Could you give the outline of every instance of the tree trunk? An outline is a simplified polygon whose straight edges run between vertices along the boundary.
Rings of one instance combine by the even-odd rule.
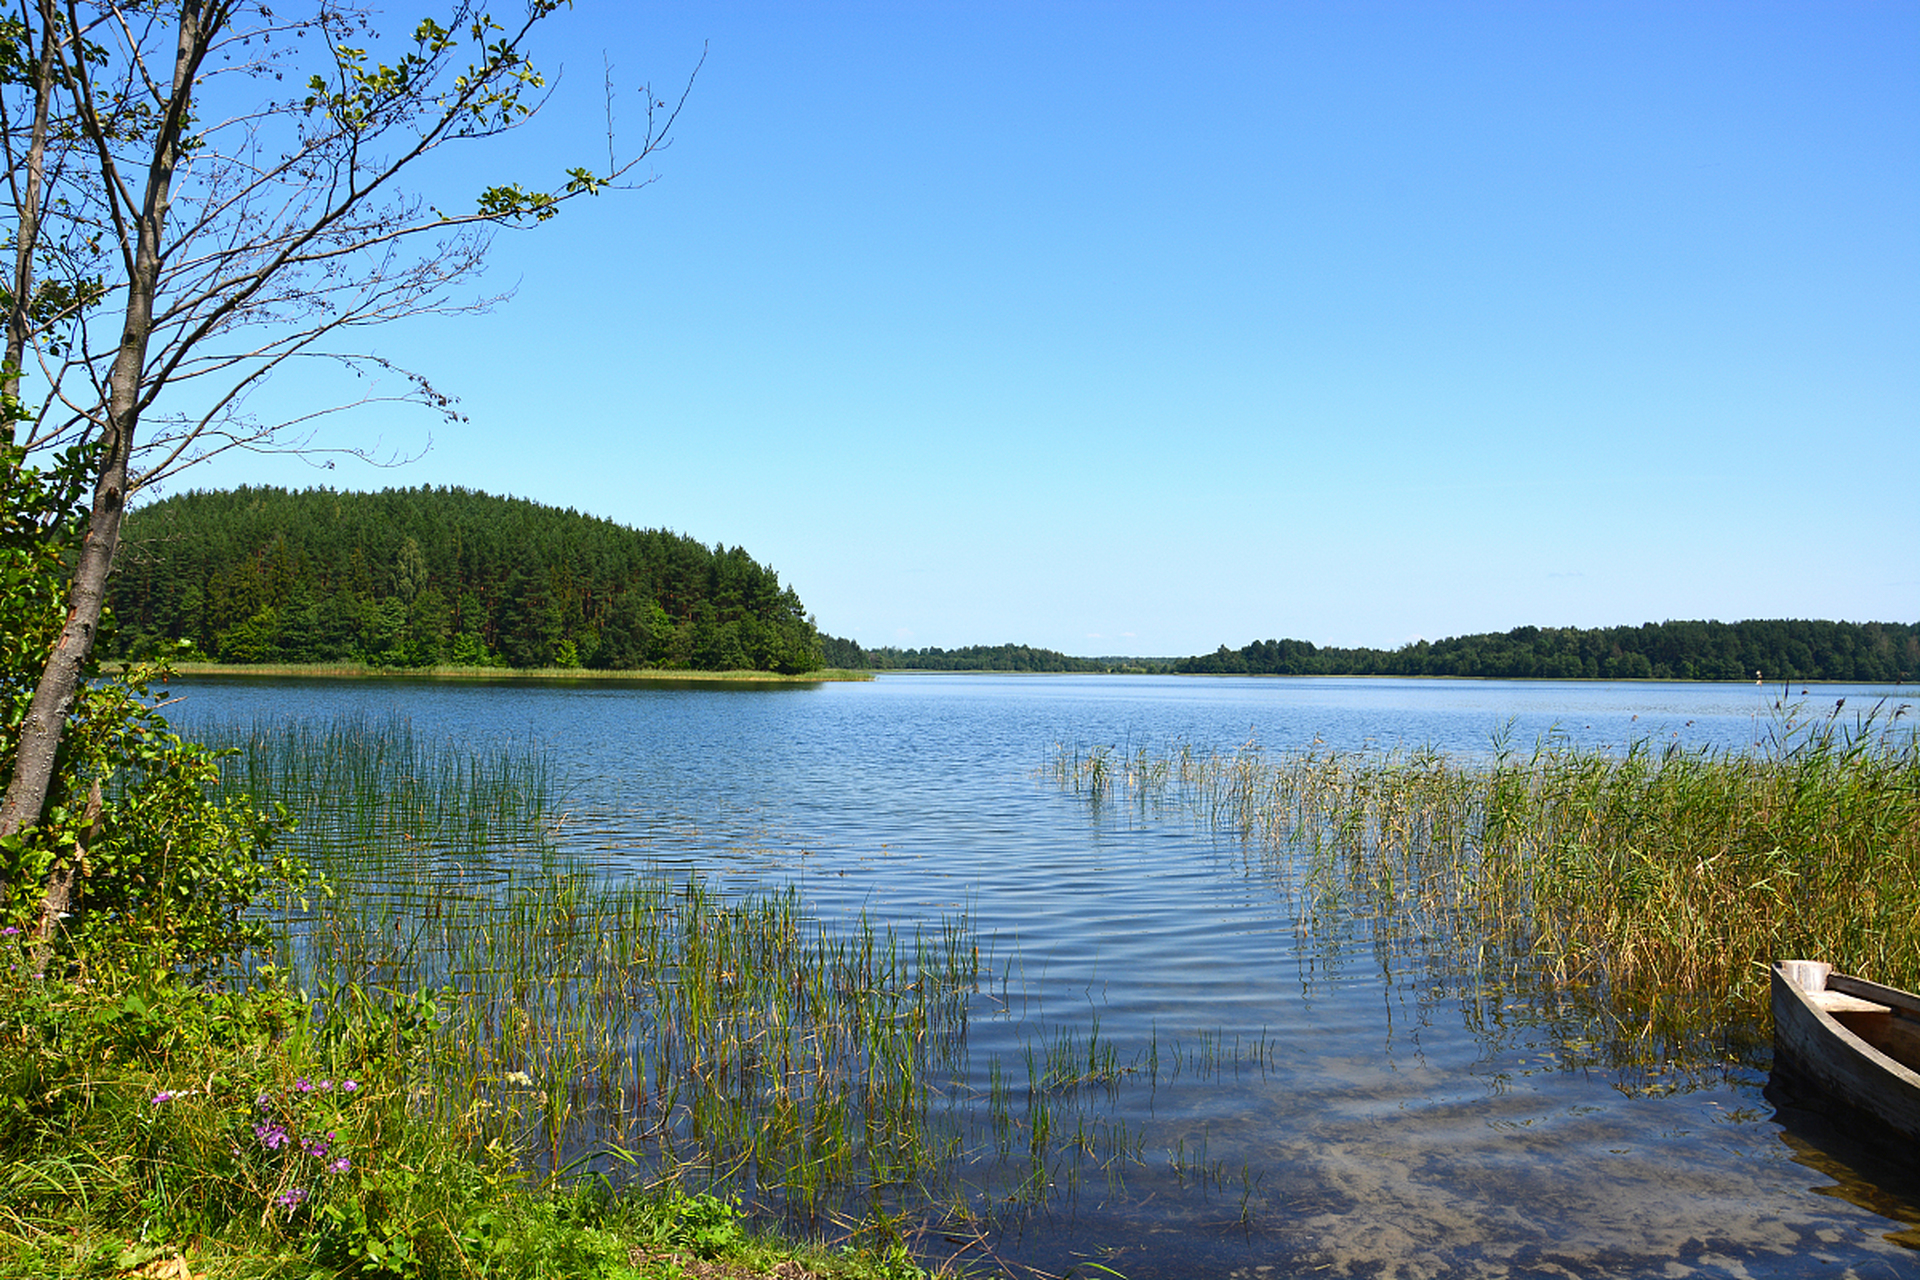
[[[110,373],[109,400],[101,426],[101,452],[88,525],[72,579],[67,620],[45,666],[21,728],[13,775],[0,808],[0,836],[13,835],[40,822],[52,785],[59,746],[95,642],[125,507],[130,460],[141,408],[142,383],[161,261],[160,249],[181,134],[189,115],[192,86],[209,41],[223,20],[227,6],[216,1],[212,16],[204,14],[204,0],[182,0],[172,91],[156,129],[153,152],[135,222],[122,335]],[[117,176],[115,163],[84,83],[84,64],[67,68],[77,78],[80,122],[95,147],[110,192]]]
[[[30,953],[33,972],[44,973],[51,955],[56,933],[64,926],[60,923],[78,910],[88,874],[87,853],[101,833],[103,801],[101,782],[97,777],[91,785],[83,820],[83,831],[70,857],[60,859],[49,873],[37,925],[33,933]]]
[[[18,398],[35,286],[34,256],[38,245],[44,166],[52,99],[57,23],[51,0],[40,0],[41,46],[34,70],[34,117],[24,164],[25,184],[16,201],[15,262],[12,305],[8,314],[4,357],[0,359],[0,391]],[[10,447],[16,439],[12,414],[0,415],[0,443]]]

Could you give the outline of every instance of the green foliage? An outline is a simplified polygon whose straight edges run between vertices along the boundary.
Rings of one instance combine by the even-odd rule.
[[[385,725],[244,735],[247,751],[222,755],[225,794],[274,792],[303,806],[302,840],[327,832],[342,870],[342,895],[317,905],[323,924],[296,955],[312,967],[303,993],[273,968],[257,968],[249,985],[223,988],[164,962],[180,950],[147,934],[99,929],[73,939],[83,965],[37,975],[19,929],[0,935],[0,1275],[102,1274],[187,1252],[218,1274],[216,1259],[244,1258],[259,1275],[395,1277],[662,1277],[695,1274],[695,1264],[760,1275],[792,1250],[747,1237],[730,1203],[688,1191],[615,1193],[599,1178],[535,1185],[525,1157],[544,1126],[525,1124],[522,1105],[551,1096],[500,1087],[512,1070],[575,1083],[590,1069],[553,1010],[604,1008],[599,999],[544,1001],[548,964],[569,965],[620,930],[588,906],[604,888],[564,875],[548,886],[565,900],[512,891],[485,920],[484,937],[516,951],[513,961],[406,969],[373,957],[403,943],[391,931],[397,900],[371,897],[433,871],[421,848],[476,854],[543,822],[551,780],[519,757],[456,759]],[[757,943],[812,954],[788,898],[765,909],[728,905],[663,885],[648,895],[615,894],[656,941],[686,953],[621,969],[663,980],[659,996],[676,1002],[658,1029],[696,1080],[717,1052],[743,1053],[734,1036],[767,1034],[757,1017],[790,998],[848,1025],[827,1038],[803,1029],[800,1048],[831,1042],[839,1055],[874,1035],[896,1050],[876,1077],[912,1081],[909,1061],[939,1039],[915,1010],[950,987],[930,983],[926,956],[912,965],[919,981],[885,977],[900,961],[870,933],[820,960],[835,967],[799,983],[790,964],[760,962],[739,949]],[[895,1244],[807,1261],[814,1273],[908,1277],[918,1272]],[[427,971],[474,980],[480,969],[508,984],[491,997],[428,985]],[[855,1021],[839,1003],[875,1004],[875,985],[900,990],[901,1007]],[[441,932],[462,947],[482,941],[448,917]],[[868,1098],[867,1071],[854,1071],[844,1084]],[[343,946],[360,958],[330,966],[322,959]],[[392,988],[368,982],[370,971],[395,975]],[[702,975],[701,984],[665,981],[673,972]],[[481,901],[449,901],[457,912],[483,910]],[[579,927],[564,938],[550,932],[563,919]]]
[[[303,863],[273,851],[286,822],[285,810],[259,811],[247,797],[211,799],[219,774],[217,755],[170,732],[161,718],[137,699],[145,685],[137,678],[104,684],[91,692],[88,720],[75,725],[69,739],[83,774],[107,781],[105,802],[91,823],[73,809],[71,779],[62,779],[67,801],[51,806],[41,826],[18,846],[32,867],[54,853],[76,857],[84,826],[90,828],[81,893],[66,931],[72,946],[84,950],[117,939],[134,939],[170,963],[205,969],[267,940],[266,926],[250,910],[266,891],[315,888]]]
[[[16,933],[0,933],[0,1275],[113,1275],[184,1253],[198,1260],[191,1273],[226,1273],[213,1259],[245,1260],[249,1274],[401,1280],[684,1276],[695,1259],[734,1274],[764,1274],[794,1249],[749,1237],[730,1202],[677,1190],[615,1197],[598,1181],[541,1192],[531,1188],[515,1147],[497,1142],[475,1145],[458,1108],[442,1108],[423,1086],[443,1005],[433,994],[398,994],[353,984],[302,997],[268,969],[251,985],[227,992],[169,975],[101,966],[87,983],[31,977]],[[902,1259],[850,1256],[809,1260],[815,1274],[917,1275]]]
[[[1794,620],[1753,620],[1729,624],[1709,621],[1679,621],[1597,629],[1521,627],[1506,633],[1475,634],[1433,642],[1421,641],[1393,650],[1324,648],[1299,640],[1268,640],[1177,661],[1174,671],[1203,674],[1447,676],[1496,678],[1753,680],[1757,672],[1768,681],[1824,681],[1890,683],[1920,676],[1920,624]]]
[[[802,673],[822,666],[819,637],[795,592],[745,553],[658,530],[635,530],[570,512],[458,489],[419,489],[366,494],[260,489],[185,494],[131,513],[110,600],[122,627],[117,654],[162,651],[184,642],[220,661],[243,663],[357,661],[380,667],[466,666],[742,669]]]
[[[42,820],[0,846],[12,899],[0,924],[0,1275],[121,1274],[182,1253],[243,1259],[252,1273],[414,1278],[680,1275],[682,1257],[766,1259],[766,1247],[745,1237],[729,1205],[700,1195],[606,1207],[572,1191],[530,1192],[520,1135],[481,1123],[486,1106],[470,1086],[457,1102],[435,1095],[451,1002],[430,987],[378,988],[361,979],[319,982],[311,999],[262,962],[267,896],[313,887],[302,862],[272,850],[289,823],[220,779],[224,753],[181,740],[147,701],[150,668],[87,684],[69,722]],[[67,562],[81,530],[82,455],[36,472],[17,453],[7,458],[5,524],[0,530],[8,748],[63,615]],[[471,836],[510,821],[514,779],[467,769],[479,808],[439,816]],[[405,837],[417,838],[429,814],[421,783],[457,790],[409,754],[407,776],[377,789],[408,806]],[[401,542],[390,609],[438,599],[422,548]],[[78,871],[72,908],[45,941],[31,931],[45,884],[59,867]],[[326,584],[254,604],[242,622],[265,635],[280,615],[311,616]],[[388,628],[389,652],[414,642],[416,614]],[[304,793],[346,794],[335,776],[304,777]],[[247,985],[232,985],[250,952],[255,968]],[[706,610],[709,633],[737,625]],[[555,649],[564,662],[573,638],[561,635]]]
[[[152,1249],[212,1239],[316,1260],[342,1271],[375,1276],[458,1274],[460,1211],[511,1184],[416,1117],[407,1092],[416,1055],[390,1052],[417,1011],[404,1000],[363,1002],[341,1015],[307,1007],[273,979],[232,993],[202,986],[163,971],[145,974],[109,966],[103,954],[90,982],[32,978],[21,964],[8,971],[0,1020],[0,1151],[6,1154],[3,1198],[12,1207],[0,1244],[20,1264],[81,1223]]]
[[[822,633],[820,637],[823,661],[826,667],[843,670],[862,670],[870,668],[868,653],[855,641]]]
[[[10,895],[0,906],[0,920],[18,924],[33,920],[55,867],[76,868],[75,891],[54,944],[73,955],[108,936],[142,939],[158,963],[198,965],[217,962],[263,936],[246,911],[270,883],[303,884],[303,871],[289,860],[264,857],[278,827],[278,816],[260,814],[243,800],[211,801],[205,793],[219,778],[214,755],[173,735],[144,699],[152,670],[135,669],[114,680],[88,682],[76,699],[56,762],[56,779],[37,822],[0,842],[0,871]],[[11,448],[0,461],[0,692],[6,717],[0,728],[0,786],[11,781],[23,718],[64,619],[68,564],[86,524],[80,501],[91,460],[83,450],[68,451],[44,468],[29,467],[22,451]]]
[[[687,1252],[698,1258],[708,1259],[738,1248],[746,1239],[734,1204],[704,1193],[690,1195],[676,1187],[665,1195],[645,1243],[661,1249]]]

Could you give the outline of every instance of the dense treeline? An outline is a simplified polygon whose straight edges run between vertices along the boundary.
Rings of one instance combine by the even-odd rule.
[[[853,641],[825,635],[822,639],[826,663],[832,667],[857,670],[911,670],[1070,673],[1101,673],[1119,671],[1168,670],[1164,662],[1123,658],[1079,658],[1056,651],[1012,643],[992,646],[970,646],[949,650],[932,647],[908,650],[891,646],[866,650]]]
[[[1231,674],[1446,676],[1506,678],[1754,680],[1757,673],[1766,680],[1888,682],[1908,680],[1920,673],[1920,624],[1781,620],[1731,622],[1681,621],[1595,629],[1521,627],[1505,633],[1478,634],[1408,645],[1396,650],[1324,648],[1298,640],[1269,640],[1178,661],[1173,668],[1182,673]]]
[[[844,670],[860,670],[868,668],[868,660],[866,652],[858,643],[852,640],[821,633],[820,638],[824,663],[827,667]]]
[[[746,669],[802,673],[822,666],[819,636],[795,592],[739,548],[707,547],[692,538],[661,530],[637,530],[574,512],[457,488],[392,489],[376,493],[243,488],[178,495],[130,513],[109,597],[120,655],[162,648],[235,663],[361,661],[377,666],[484,665],[535,667]]]

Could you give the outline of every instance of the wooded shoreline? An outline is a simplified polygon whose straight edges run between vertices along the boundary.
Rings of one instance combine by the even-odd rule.
[[[573,668],[440,667],[422,668],[375,667],[351,663],[257,664],[175,662],[168,678],[263,679],[354,679],[420,681],[614,683],[672,685],[738,684],[805,684],[839,682],[871,682],[880,674],[976,676],[1001,675],[1163,675],[1216,677],[1222,674],[1247,675],[1262,679],[1341,680],[1464,680],[1477,681],[1723,684],[1729,682],[1710,678],[1413,675],[1366,673],[1301,674],[1192,672],[1157,668],[1114,668],[1080,671],[1004,670],[985,668],[886,668],[866,669],[825,668],[799,674],[746,670],[715,671],[659,668],[616,670]],[[1795,685],[1884,685],[1903,691],[1907,686],[1899,681],[1795,680]],[[109,661],[102,668],[105,674],[116,674],[128,664]]]
[[[734,683],[798,684],[871,681],[872,672],[824,669],[798,674],[753,670],[712,671],[658,668],[618,670],[549,667],[525,668],[446,666],[415,668],[376,667],[351,663],[273,664],[195,663],[174,663],[169,678],[250,678],[383,679],[409,681],[440,680],[494,682],[556,681],[575,683],[729,684]],[[120,669],[122,664],[102,664],[109,674]]]

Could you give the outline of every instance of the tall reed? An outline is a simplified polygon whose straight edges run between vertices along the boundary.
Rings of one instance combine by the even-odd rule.
[[[1523,756],[1501,747],[1490,762],[1461,761],[1430,751],[1386,755],[1317,751],[1268,755],[1252,744],[1236,752],[1199,754],[1182,744],[1140,765],[1116,771],[1108,751],[1062,749],[1055,758],[1055,777],[1090,796],[1117,785],[1131,787],[1140,803],[1179,807],[1211,828],[1262,848],[1294,874],[1307,927],[1326,931],[1356,919],[1457,976],[1578,996],[1611,1027],[1607,1043],[1617,1061],[1644,1060],[1643,1046],[1669,1050],[1677,1043],[1739,1052],[1764,1042],[1768,968],[1775,958],[1803,954],[1910,989],[1920,985],[1920,733],[1874,713],[1848,720],[1839,705],[1822,717],[1784,713],[1762,746],[1751,752],[1692,750],[1640,741],[1617,753],[1547,739]]]
[[[479,749],[422,740],[405,717],[346,716],[327,721],[275,720],[201,726],[193,735],[208,746],[233,752],[222,768],[221,788],[227,794],[250,794],[257,802],[285,804],[298,823],[287,839],[293,849],[335,878],[384,881],[395,868],[435,861],[468,866],[500,855],[516,859],[548,849],[559,814],[559,784],[545,755],[511,743]]]

